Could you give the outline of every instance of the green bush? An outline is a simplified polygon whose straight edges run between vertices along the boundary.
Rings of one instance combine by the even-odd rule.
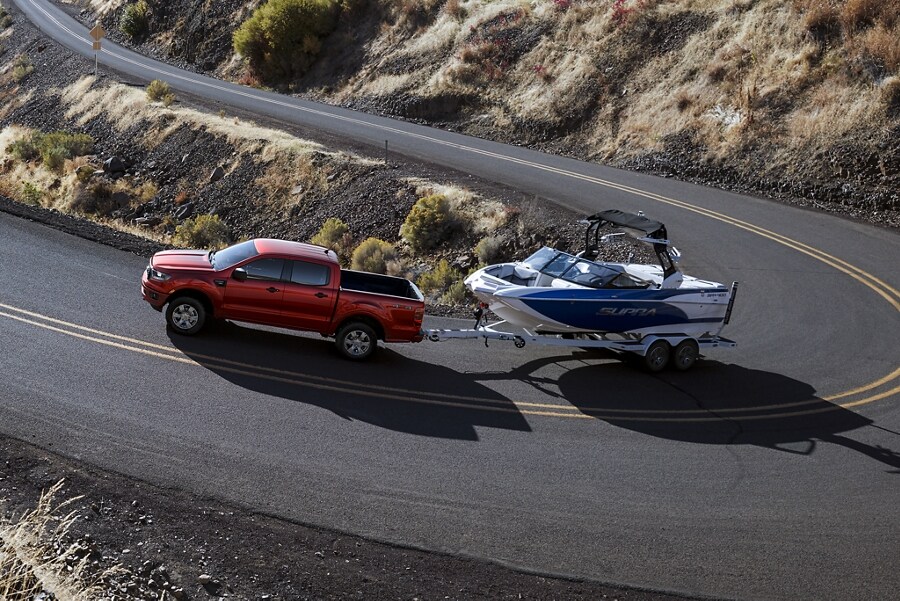
[[[433,270],[421,274],[417,280],[417,284],[422,291],[426,293],[441,293],[448,289],[453,283],[461,281],[462,275],[460,271],[451,267],[446,260],[441,260]]]
[[[21,198],[24,203],[32,205],[39,205],[43,196],[42,190],[34,184],[30,182],[24,182],[22,189]]]
[[[402,237],[408,241],[415,252],[420,252],[432,249],[445,240],[452,232],[455,226],[454,220],[450,211],[449,203],[443,195],[431,195],[418,200],[408,215],[400,231]]]
[[[73,134],[61,131],[48,133],[38,132],[32,133],[29,137],[18,140],[9,145],[6,150],[15,158],[21,161],[30,161],[40,157],[45,166],[51,169],[58,170],[63,167],[65,160],[88,154],[92,151],[94,143],[92,136],[84,134]]]
[[[139,0],[137,3],[126,5],[119,22],[119,27],[121,31],[133,39],[138,39],[146,33],[149,27],[149,10],[148,6],[144,0]]]
[[[230,237],[230,233],[226,224],[222,222],[218,216],[205,214],[192,219],[188,219],[176,228],[174,243],[178,246],[203,249],[212,248],[220,248],[228,244]]]
[[[152,80],[146,89],[147,98],[151,101],[155,102],[163,100],[166,96],[171,94],[171,88],[167,82],[160,80]]]
[[[23,80],[34,71],[34,67],[29,57],[25,54],[21,54],[15,59],[12,71],[12,77],[16,82],[20,82]]]
[[[475,248],[475,253],[478,259],[481,264],[487,264],[494,263],[499,256],[502,245],[502,239],[497,236],[488,236],[479,241]]]
[[[365,271],[384,274],[386,272],[388,263],[397,259],[397,252],[393,245],[385,241],[371,237],[365,240],[353,251],[351,261],[351,266],[353,270]]]
[[[265,79],[291,79],[301,76],[308,70],[320,49],[322,39],[334,30],[339,12],[339,4],[333,0],[270,0],[255,10],[252,16],[234,32],[233,41],[235,51],[247,59],[252,70]]]
[[[316,235],[311,238],[311,243],[331,249],[340,256],[344,257],[349,254],[349,248],[352,241],[348,226],[344,222],[338,218],[329,218],[324,223]]]
[[[467,288],[461,279],[450,285],[445,293],[440,298],[440,302],[447,304],[455,304],[457,305],[462,304],[466,301]]]
[[[2,5],[0,5],[0,31],[4,30],[11,26],[13,21],[11,17]]]

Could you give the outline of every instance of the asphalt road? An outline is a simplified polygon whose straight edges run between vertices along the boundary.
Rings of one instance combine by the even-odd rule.
[[[176,70],[106,43],[100,60],[137,78],[163,78],[182,90],[382,147],[387,137],[392,151],[449,166],[590,212],[602,208],[641,210],[665,223],[684,254],[686,272],[720,281],[738,280],[743,285],[728,336],[739,341],[738,349],[718,351],[690,372],[648,376],[606,354],[456,341],[391,347],[367,366],[344,363],[322,339],[230,324],[194,339],[168,338],[162,318],[139,299],[138,279],[145,260],[6,216],[0,216],[0,343],[4,381],[0,398],[0,431],[125,474],[246,504],[273,514],[420,547],[488,558],[530,569],[661,589],[736,598],[891,598],[900,585],[900,411],[896,408],[900,386],[900,237],[896,233],[758,199],[602,167],[251,90]],[[44,1],[14,0],[46,32],[77,51],[89,52],[83,29]]]

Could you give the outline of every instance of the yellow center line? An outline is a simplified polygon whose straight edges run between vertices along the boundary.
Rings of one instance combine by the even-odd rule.
[[[276,369],[199,354],[183,354],[177,349],[86,327],[1,303],[1,308],[60,325],[94,334],[90,336],[1,311],[0,316],[76,338],[154,357],[250,377],[311,388],[423,404],[551,417],[598,418],[613,421],[686,422],[712,422],[726,419],[749,420],[772,419],[815,414],[869,403],[895,394],[900,387],[853,403],[814,408],[803,411],[787,413],[780,410],[808,405],[819,405],[828,399],[813,398],[796,402],[765,406],[708,410],[673,410],[590,408],[548,403],[533,403],[504,399],[491,399],[480,397],[458,396],[399,388],[370,385],[356,385],[349,387],[340,380]],[[890,381],[898,375],[898,371],[876,382],[850,392],[864,392]],[[764,413],[760,415],[742,415],[723,417],[719,414],[750,413]],[[689,417],[695,414],[701,414],[708,417]],[[104,336],[114,340],[106,340],[95,336]],[[113,339],[131,343],[126,345]],[[330,383],[315,383],[308,380]],[[421,398],[422,394],[432,398]]]

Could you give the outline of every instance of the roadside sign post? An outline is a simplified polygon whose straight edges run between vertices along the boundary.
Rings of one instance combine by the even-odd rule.
[[[95,53],[95,67],[94,76],[97,77],[98,73],[98,56],[101,49],[101,40],[107,34],[99,22],[89,31],[90,35],[93,40],[93,49]]]

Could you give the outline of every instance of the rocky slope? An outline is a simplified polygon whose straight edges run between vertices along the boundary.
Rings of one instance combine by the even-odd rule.
[[[270,84],[317,99],[424,121],[481,136],[577,157],[809,205],[890,226],[900,223],[900,2],[873,0],[695,0],[673,2],[660,0],[386,1],[352,4],[327,40],[312,71],[296,81]],[[140,40],[140,49],[195,68],[249,83],[258,82],[227,44],[232,33],[260,2],[149,1],[150,33]],[[114,32],[125,3],[115,0],[72,0],[87,21],[99,18]]]

